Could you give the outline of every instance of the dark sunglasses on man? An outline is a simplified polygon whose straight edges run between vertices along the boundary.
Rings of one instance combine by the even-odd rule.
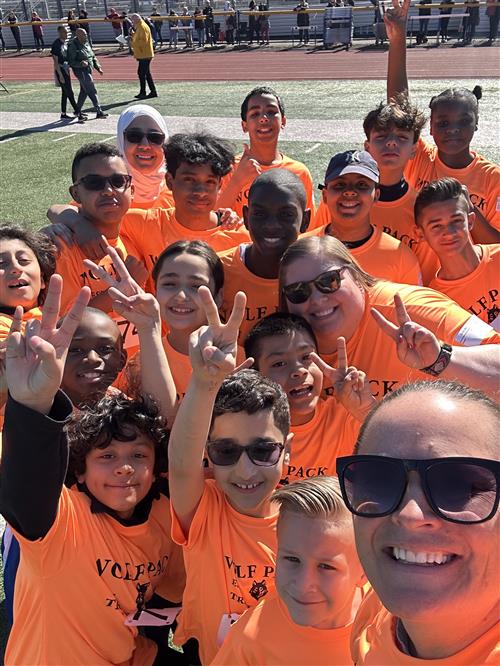
[[[141,130],[132,129],[124,131],[124,136],[128,142],[134,144],[140,144],[145,136],[147,140],[150,144],[163,145],[165,141],[165,135],[162,133],[154,130],[145,132]]]
[[[282,288],[282,292],[289,302],[296,304],[300,304],[306,302],[312,293],[312,284],[321,292],[325,294],[332,293],[340,289],[342,280],[342,271],[346,268],[345,266],[338,269],[333,269],[322,273],[312,280],[295,282]]]
[[[88,191],[100,191],[105,190],[108,184],[115,190],[119,191],[128,189],[130,186],[133,178],[127,174],[113,174],[110,176],[103,176],[96,174],[88,174],[74,183],[73,186],[83,185]]]
[[[429,505],[435,514],[444,520],[456,523],[471,524],[481,523],[492,519],[499,507],[500,461],[469,457],[450,457],[419,460],[370,455],[355,455],[338,458],[336,467],[342,493],[346,506],[354,515],[366,518],[377,518],[393,514],[402,503],[408,484],[408,477],[411,472],[418,473],[422,489]]]

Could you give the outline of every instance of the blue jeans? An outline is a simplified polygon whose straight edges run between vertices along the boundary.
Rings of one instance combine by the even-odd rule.
[[[89,97],[98,114],[102,111],[97,97],[97,93],[91,73],[88,69],[79,68],[72,70],[78,79],[80,84],[80,90],[77,102],[77,113],[81,113],[85,100]]]
[[[203,47],[205,43],[205,33],[204,28],[198,28],[197,31],[198,41],[199,47]]]

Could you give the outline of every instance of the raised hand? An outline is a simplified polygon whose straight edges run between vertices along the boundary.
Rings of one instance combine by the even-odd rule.
[[[402,4],[399,0],[392,0],[392,7],[387,9],[384,14],[384,21],[389,41],[392,39],[402,35],[403,35],[406,40],[406,28],[409,10],[410,8],[410,0],[402,0]]]
[[[243,224],[242,220],[237,213],[230,208],[219,208],[217,212],[220,218],[220,227],[224,229],[230,230],[239,228]]]
[[[218,310],[211,293],[207,287],[201,286],[198,291],[202,307],[205,313],[208,324],[190,335],[189,354],[194,376],[200,381],[215,387],[221,384],[224,378],[236,369],[237,344],[239,329],[244,315],[246,303],[246,295],[242,292],[238,292],[235,296],[231,314],[225,324],[221,322]],[[252,359],[248,359],[243,365],[246,367],[251,364]]]
[[[63,282],[61,276],[55,274],[51,278],[43,308],[42,321],[32,320],[27,323],[24,334],[22,332],[22,307],[16,308],[12,325],[7,341],[6,362],[6,379],[9,391],[15,400],[43,413],[49,413],[55,395],[62,381],[64,366],[69,346],[82,317],[84,310],[90,299],[90,290],[87,286],[82,288],[73,305],[65,317],[61,326],[57,328]]]
[[[364,372],[353,366],[349,366],[345,338],[339,337],[337,341],[338,368],[335,368],[326,363],[320,356],[315,353],[311,353],[312,360],[316,363],[327,379],[331,382],[334,389],[335,395],[339,401],[356,419],[363,420],[376,401],[371,394],[369,383]]]
[[[131,274],[130,266],[140,273],[140,267],[142,267],[147,277],[147,272],[142,263],[133,257],[124,260],[116,249],[108,245],[105,250],[111,259],[116,270],[117,278],[110,274],[102,267],[87,259],[83,262],[98,277],[102,279],[109,285],[108,294],[112,301],[113,309],[136,326],[138,330],[151,328],[160,322],[160,314],[158,302],[154,296],[145,292]]]
[[[241,189],[245,189],[251,185],[257,176],[262,173],[262,168],[257,160],[251,157],[249,144],[244,144],[243,151],[240,161],[234,172],[233,178],[235,178],[239,184]]]
[[[398,358],[406,365],[412,368],[420,369],[430,366],[436,361],[441,349],[440,343],[432,331],[417,323],[412,321],[399,294],[395,294],[394,297],[397,325],[390,321],[374,308],[371,309],[371,313],[383,332],[391,338],[396,344]]]

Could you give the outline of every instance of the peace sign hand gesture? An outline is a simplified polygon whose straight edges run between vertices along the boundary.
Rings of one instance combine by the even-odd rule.
[[[392,0],[392,8],[388,8],[385,12],[384,17],[384,21],[389,41],[401,35],[406,39],[406,28],[409,10],[410,8],[410,0],[403,0],[400,5],[400,0]]]
[[[11,329],[7,340],[6,363],[6,381],[12,397],[18,402],[46,414],[50,411],[54,397],[60,386],[63,375],[65,362],[69,346],[90,298],[90,290],[87,286],[82,288],[73,305],[65,317],[61,326],[57,328],[63,282],[61,276],[55,274],[51,278],[44,305],[41,321],[32,320],[27,323],[25,333],[21,333],[22,323],[22,308],[17,306]]]
[[[218,389],[225,377],[236,370],[251,366],[253,359],[247,359],[238,369],[236,365],[237,344],[239,328],[243,319],[246,303],[246,295],[242,292],[237,292],[230,317],[225,324],[221,322],[218,310],[210,291],[207,286],[199,286],[198,293],[202,307],[205,313],[208,325],[203,326],[191,334],[189,344],[189,354],[194,376],[201,383],[207,385],[212,389]]]
[[[327,364],[320,356],[315,353],[311,353],[311,358],[318,366],[328,380],[331,381],[334,388],[335,395],[341,404],[356,418],[362,421],[375,403],[375,400],[371,393],[369,383],[364,372],[359,370],[353,366],[348,366],[348,361],[345,337],[338,337],[337,342],[338,368],[335,368]]]
[[[113,263],[117,274],[117,278],[107,272],[103,267],[99,266],[89,259],[84,259],[84,264],[98,277],[102,279],[109,285],[108,294],[112,301],[113,309],[133,324],[139,330],[144,329],[148,330],[156,325],[160,325],[160,312],[158,302],[152,294],[146,293],[133,277],[127,266],[128,258],[124,261],[116,249],[108,245],[106,251]],[[130,257],[134,262],[138,262],[134,257]]]
[[[371,309],[372,315],[384,333],[394,340],[396,344],[398,357],[402,363],[412,368],[421,369],[432,365],[438,357],[441,349],[440,343],[432,331],[417,323],[412,321],[399,294],[394,294],[394,301],[398,325],[395,325],[374,308]]]

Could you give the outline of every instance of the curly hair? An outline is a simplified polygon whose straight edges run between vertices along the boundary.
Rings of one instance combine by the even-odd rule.
[[[0,226],[0,241],[5,240],[18,240],[25,244],[35,255],[40,267],[41,274],[45,287],[41,289],[38,298],[38,305],[41,306],[44,302],[50,279],[54,273],[56,268],[57,248],[47,236],[40,232],[34,232],[15,226],[9,226]]]
[[[85,472],[87,455],[94,448],[104,449],[109,446],[112,440],[131,442],[141,433],[150,439],[154,445],[155,451],[154,474],[158,475],[167,470],[167,450],[169,433],[155,403],[150,399],[139,398],[131,399],[119,392],[118,394],[106,396],[96,403],[75,412],[67,427],[67,434],[69,446],[68,478],[74,479]]]
[[[275,97],[281,114],[283,116],[285,116],[285,109],[283,100],[279,94],[275,90],[270,87],[266,86],[260,86],[253,89],[247,94],[242,103],[240,111],[241,119],[245,122],[247,116],[249,103],[250,99],[255,96],[268,95]]]
[[[174,177],[182,162],[194,165],[209,164],[215,176],[223,177],[230,172],[234,162],[235,155],[233,146],[230,142],[205,132],[194,132],[192,133],[179,133],[172,135],[164,146],[165,158],[168,172]]]

